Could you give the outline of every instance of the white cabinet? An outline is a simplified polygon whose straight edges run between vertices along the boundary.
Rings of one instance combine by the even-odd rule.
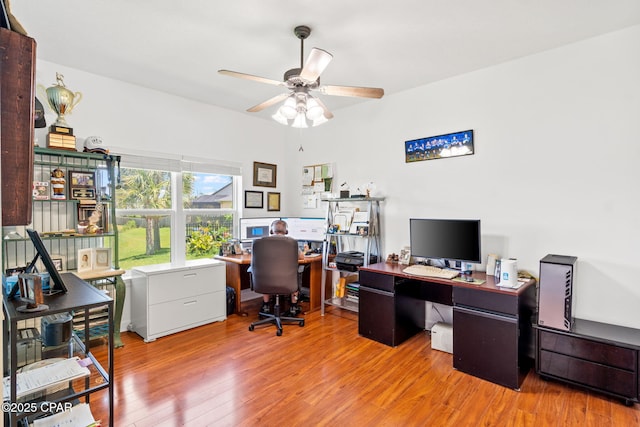
[[[209,323],[226,319],[226,283],[225,262],[213,259],[188,260],[183,266],[174,266],[170,264],[160,264],[139,267],[132,269],[132,314],[132,330],[139,334],[147,343],[160,337]]]

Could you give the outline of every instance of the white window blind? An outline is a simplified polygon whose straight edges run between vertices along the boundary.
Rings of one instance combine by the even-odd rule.
[[[174,172],[192,172],[207,173],[234,176],[240,176],[242,172],[241,163],[230,162],[211,159],[193,158],[167,154],[158,157],[150,155],[137,153],[124,153],[116,153],[121,156],[121,166],[126,168],[141,169],[158,170]]]

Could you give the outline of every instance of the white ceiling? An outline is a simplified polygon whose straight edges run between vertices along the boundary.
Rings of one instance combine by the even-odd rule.
[[[324,84],[382,87],[388,95],[630,26],[640,24],[640,0],[244,0],[226,1],[204,0],[61,0],[55,1],[11,0],[12,12],[37,42],[37,56],[41,59],[241,112],[282,92],[279,87],[218,75],[217,69],[228,69],[281,81],[284,71],[300,65],[300,43],[292,31],[297,24],[311,26],[312,33],[305,43],[305,58],[312,46],[332,52],[333,60],[321,77]],[[331,111],[362,102],[380,102],[376,100],[321,96]],[[258,113],[245,113],[268,118],[275,106]],[[73,91],[81,91],[68,76],[64,81]]]

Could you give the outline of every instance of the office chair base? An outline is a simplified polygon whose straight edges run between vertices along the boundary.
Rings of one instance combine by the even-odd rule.
[[[274,314],[259,313],[261,320],[251,323],[248,328],[249,331],[253,331],[256,326],[267,324],[274,324],[277,328],[276,335],[281,336],[283,332],[283,322],[296,323],[301,327],[303,327],[305,322],[304,318],[291,317],[283,316],[279,316],[280,308],[277,304],[274,308]]]

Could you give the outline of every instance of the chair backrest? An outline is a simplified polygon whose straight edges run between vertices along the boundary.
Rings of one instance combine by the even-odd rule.
[[[289,294],[298,290],[298,244],[295,239],[281,235],[272,235],[254,241],[252,247],[252,255],[251,268],[253,291],[264,294]]]

